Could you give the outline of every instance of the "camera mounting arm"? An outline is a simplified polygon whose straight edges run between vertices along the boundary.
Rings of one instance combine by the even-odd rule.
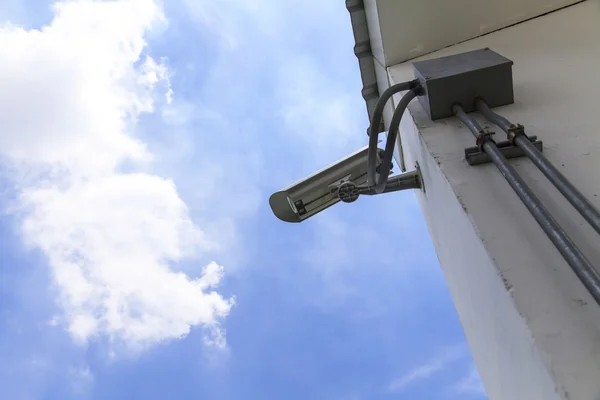
[[[357,200],[360,195],[375,195],[409,189],[416,189],[423,188],[422,180],[420,170],[417,164],[416,170],[403,174],[394,176],[389,178],[383,192],[378,192],[376,188],[372,186],[358,186],[350,181],[345,182],[340,185],[337,190],[337,194],[340,200],[347,203],[351,203]]]

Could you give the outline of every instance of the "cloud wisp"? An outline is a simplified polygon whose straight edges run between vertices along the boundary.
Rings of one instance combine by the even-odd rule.
[[[462,395],[467,395],[479,397],[482,397],[486,395],[485,389],[482,382],[478,372],[474,365],[471,365],[466,375],[458,381],[454,387],[454,391]]]
[[[459,345],[457,346],[451,346],[442,349],[429,360],[427,362],[412,369],[391,382],[388,389],[392,392],[399,392],[404,390],[410,386],[422,381],[427,380],[444,370],[454,363],[465,357],[467,353],[464,345]]]

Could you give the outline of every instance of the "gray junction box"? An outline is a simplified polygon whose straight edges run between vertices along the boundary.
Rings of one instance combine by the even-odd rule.
[[[424,96],[419,96],[419,101],[428,113],[432,120],[453,116],[452,106],[459,102],[466,113],[476,111],[475,104],[476,98],[482,98],[490,108],[514,103],[512,71],[512,61],[487,48],[440,58],[416,62],[413,65],[416,78],[421,82],[425,92]]]

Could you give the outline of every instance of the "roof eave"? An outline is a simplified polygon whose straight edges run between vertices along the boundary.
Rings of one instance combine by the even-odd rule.
[[[355,41],[354,52],[358,60],[363,88],[362,89],[362,96],[365,101],[369,120],[371,120],[374,109],[379,98],[379,92],[375,68],[375,62],[371,46],[368,24],[363,0],[346,0],[346,7],[350,14],[353,32]],[[383,129],[383,123],[380,127],[381,132]]]

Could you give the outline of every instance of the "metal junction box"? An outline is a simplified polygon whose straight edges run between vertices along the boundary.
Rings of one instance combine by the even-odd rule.
[[[416,78],[421,82],[425,91],[425,96],[419,96],[419,101],[426,110],[432,120],[453,116],[452,107],[455,103],[460,103],[466,113],[476,111],[475,100],[481,96],[490,108],[514,103],[512,71],[512,61],[487,48],[473,51],[440,58],[417,62],[413,64]]]

